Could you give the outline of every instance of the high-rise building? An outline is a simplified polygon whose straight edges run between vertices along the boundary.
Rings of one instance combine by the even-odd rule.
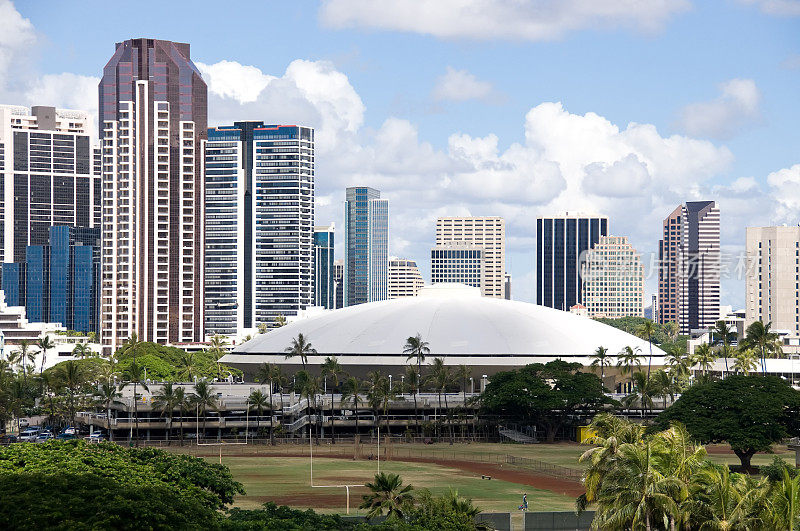
[[[569,311],[572,306],[583,302],[580,261],[585,253],[598,242],[601,236],[607,236],[610,230],[608,218],[604,216],[589,216],[568,213],[562,216],[537,218],[537,260],[536,264],[537,284],[537,304],[565,311]]]
[[[207,138],[207,87],[191,58],[189,44],[153,39],[133,39],[116,44],[115,52],[104,68],[99,87],[99,134],[103,151],[103,227],[101,333],[104,350],[114,350],[135,332],[139,340],[161,342],[189,342],[203,339],[204,163],[202,142]]]
[[[598,242],[586,253],[583,261],[581,274],[583,282],[583,304],[586,308],[589,317],[621,318],[630,316],[639,317],[643,316],[643,268],[640,256],[628,241],[627,237],[613,236],[601,236]]]
[[[479,288],[484,292],[483,285],[485,278],[484,270],[486,261],[484,255],[485,247],[464,241],[451,241],[435,246],[431,251],[431,278],[432,284],[443,283],[460,283]]]
[[[344,308],[344,262],[340,259],[334,260],[334,297],[335,309]]]
[[[745,327],[755,321],[770,322],[773,330],[787,331],[795,335],[800,334],[800,226],[773,226],[771,227],[748,227],[746,231],[746,250],[748,261],[746,272],[746,292]]]
[[[240,335],[262,323],[271,325],[279,315],[292,316],[314,303],[313,279],[314,269],[314,131],[310,128],[291,125],[268,125],[258,121],[248,121],[209,129],[205,150],[205,334]]]
[[[324,226],[314,227],[314,305],[323,307],[327,309],[335,309],[334,274],[334,225],[332,222],[330,226]]]
[[[388,295],[388,199],[380,199],[380,191],[366,187],[350,187],[346,189],[345,214],[344,305],[350,306],[367,302],[386,300]]]
[[[436,245],[442,245],[452,242],[463,242],[483,248],[483,277],[481,281],[481,286],[482,295],[491,297],[504,298],[505,266],[505,223],[503,218],[495,216],[487,217],[442,217],[437,219],[436,230]]]
[[[54,225],[67,225],[77,227],[99,227],[101,222],[101,176],[95,169],[98,163],[90,142],[90,120],[87,112],[43,106],[25,107],[0,104],[0,263],[23,263],[26,259],[26,250],[29,245],[46,245],[49,241],[49,228]]]
[[[720,213],[714,201],[687,202],[676,208],[663,222],[662,238],[659,243],[659,278],[658,319],[659,323],[675,322],[683,335],[693,330],[711,328],[719,317],[720,285]]]
[[[424,287],[424,281],[415,261],[399,258],[392,258],[389,260],[388,279],[388,299],[392,299],[416,296],[421,288]]]
[[[100,243],[101,234],[99,228],[81,228],[59,225],[49,227],[49,244],[27,246],[25,262],[3,264],[2,290],[6,292],[6,299],[9,305],[26,307],[27,318],[31,322],[59,323],[68,329],[86,332],[99,332],[98,320]]]

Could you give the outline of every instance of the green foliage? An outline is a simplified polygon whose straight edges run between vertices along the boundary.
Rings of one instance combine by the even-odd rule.
[[[139,342],[133,347],[124,347],[118,350],[116,354],[120,371],[124,371],[132,364],[135,350],[136,363],[147,371],[148,378],[165,381],[181,381],[187,379],[180,376],[182,361],[187,353],[181,349],[149,342]],[[219,373],[214,353],[206,351],[198,351],[192,356],[193,368],[193,374],[200,378],[216,378]],[[238,376],[242,374],[240,370],[222,365],[221,369],[223,374],[231,373]]]
[[[652,338],[654,343],[658,345],[665,350],[673,346],[679,346],[685,351],[687,336],[676,335],[674,339],[670,339],[669,329],[669,325],[653,322],[654,333]],[[594,319],[602,323],[624,331],[632,335],[636,335],[641,326],[650,320],[643,317],[629,316],[615,319],[605,318],[596,318]]]
[[[90,444],[77,440],[63,442],[57,441],[41,444],[18,444],[0,448],[0,507],[0,528],[47,528],[56,520],[65,528],[117,528],[121,529],[219,527],[219,517],[217,511],[233,501],[235,494],[244,493],[243,485],[233,480],[228,468],[188,456],[172,454],[156,449],[124,448],[110,443]]]
[[[320,515],[310,509],[303,511],[284,506],[278,506],[271,502],[264,504],[263,509],[253,510],[246,510],[235,508],[229,511],[227,520],[224,522],[223,529],[239,531],[310,531],[314,530],[327,531],[349,530],[354,528],[353,524],[345,521],[337,515]]]
[[[797,421],[800,410],[800,393],[780,378],[771,376],[754,376],[732,375],[722,380],[696,384],[689,389],[669,408],[658,416],[657,425],[663,428],[673,421],[683,422],[694,438],[703,443],[727,442],[740,459],[743,467],[748,467],[753,454],[770,450],[771,445],[789,436],[800,433],[800,426]]]
[[[98,378],[102,368],[108,365],[108,361],[98,357],[90,357],[85,359],[72,360],[68,361],[63,361],[45,370],[43,375],[55,374],[61,371],[66,364],[71,363],[75,363],[80,369],[87,381],[93,381]]]
[[[794,466],[790,466],[785,460],[775,455],[771,464],[759,467],[759,473],[772,482],[777,482],[782,480],[784,471],[788,472],[789,476],[792,478],[796,477],[800,472]]]
[[[482,396],[482,406],[484,413],[501,416],[516,422],[541,423],[546,428],[548,441],[553,441],[557,431],[571,419],[576,411],[597,411],[616,402],[604,396],[604,389],[600,379],[597,375],[580,371],[582,365],[558,360],[543,364],[531,364],[518,370],[505,371],[495,374]]]

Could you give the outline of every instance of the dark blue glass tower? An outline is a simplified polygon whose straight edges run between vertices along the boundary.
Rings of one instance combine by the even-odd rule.
[[[334,290],[334,228],[333,224],[329,227],[315,227],[314,232],[314,258],[315,262],[314,273],[315,299],[314,306],[321,306],[327,309],[335,309]]]

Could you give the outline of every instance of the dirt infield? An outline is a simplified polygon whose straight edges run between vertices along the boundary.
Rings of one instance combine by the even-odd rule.
[[[570,479],[554,477],[529,471],[524,468],[463,460],[438,459],[429,457],[423,457],[413,458],[405,457],[401,459],[393,459],[392,462],[406,462],[427,463],[445,466],[457,469],[480,476],[487,475],[495,479],[528,486],[566,496],[576,497],[585,492],[581,483]],[[308,457],[307,453],[284,453],[276,454],[268,452],[258,452],[247,457]],[[337,459],[352,460],[352,457],[341,455],[327,455],[319,459]],[[215,457],[214,454],[205,455],[197,454],[201,457]],[[318,498],[315,494],[314,499],[316,504]],[[234,459],[238,456],[229,456],[230,459]],[[285,498],[295,498],[290,495]],[[272,501],[277,501],[274,497]]]
[[[332,494],[312,493],[314,494],[301,493],[278,496],[245,496],[246,499],[255,500],[261,503],[272,502],[278,505],[286,505],[292,507],[305,507],[312,506],[318,509],[336,509],[344,506],[345,493],[343,488],[340,493]],[[360,504],[362,495],[367,493],[367,489],[363,488],[361,490],[351,489],[351,506],[354,508]]]

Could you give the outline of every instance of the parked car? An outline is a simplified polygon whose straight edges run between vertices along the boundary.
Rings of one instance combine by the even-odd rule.
[[[41,430],[37,427],[29,427],[20,434],[19,439],[22,442],[35,442]]]
[[[87,441],[92,443],[101,442],[106,440],[106,438],[105,434],[99,431],[97,431],[84,438]]]
[[[10,444],[15,443],[19,440],[16,436],[9,434],[3,434],[5,435],[0,435],[0,445],[6,445]]]
[[[43,443],[48,441],[54,439],[54,434],[50,431],[43,431],[39,433],[39,434],[36,438],[35,442],[38,443]]]
[[[26,418],[21,418],[18,420],[20,428],[24,428],[29,426],[29,420]]]
[[[65,427],[61,432],[61,434],[73,435],[73,436],[77,435],[77,431],[75,427]]]
[[[68,440],[77,439],[77,436],[73,433],[62,433],[58,435],[57,434],[56,439],[61,440]]]

